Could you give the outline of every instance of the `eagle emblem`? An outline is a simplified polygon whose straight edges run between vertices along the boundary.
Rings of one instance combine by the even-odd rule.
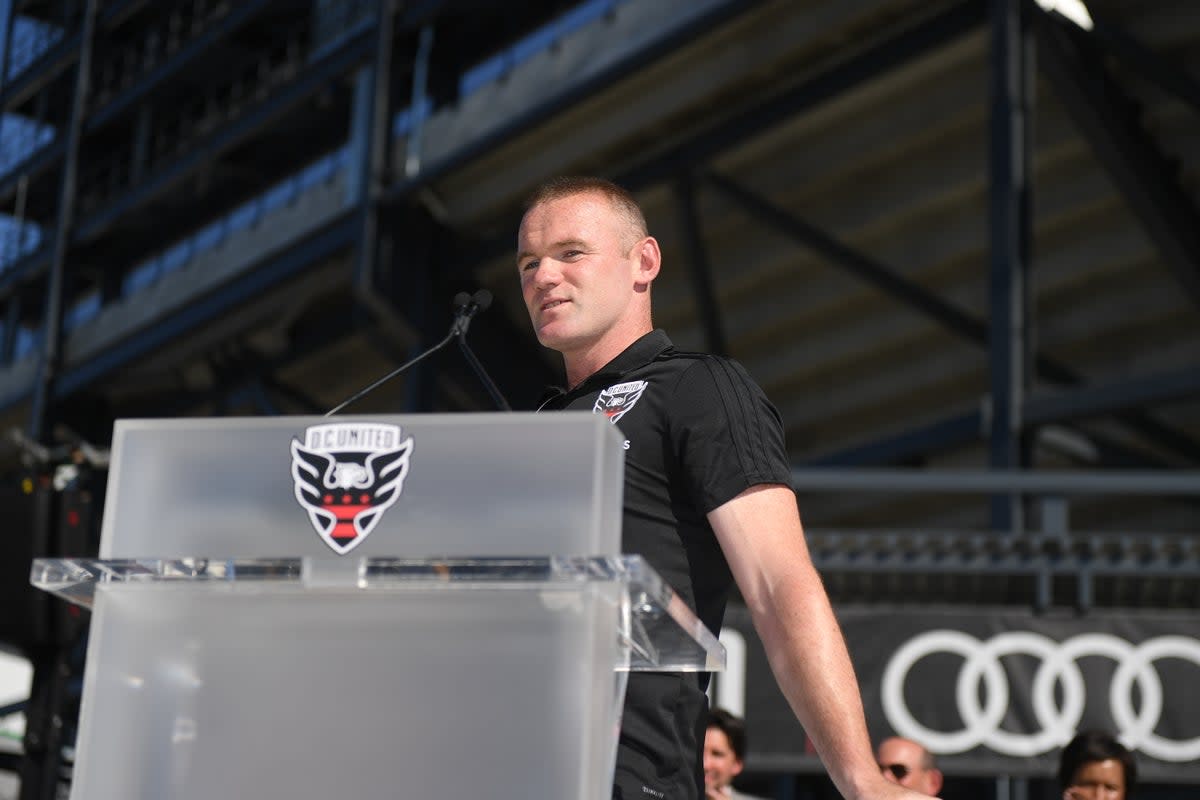
[[[375,423],[336,423],[307,427],[302,440],[291,439],[292,471],[296,499],[307,513],[316,532],[335,553],[343,556],[362,543],[379,522],[385,511],[399,499],[409,468],[413,445],[413,437],[402,438],[400,426]]]
[[[643,393],[647,385],[647,381],[641,380],[617,384],[605,389],[598,396],[593,408],[593,413],[604,413],[614,424],[634,406]]]

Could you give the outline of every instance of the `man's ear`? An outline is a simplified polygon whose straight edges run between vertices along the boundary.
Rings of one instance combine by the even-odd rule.
[[[941,790],[944,784],[944,777],[942,772],[935,768],[930,770],[932,788],[930,793],[935,795]]]
[[[659,245],[656,238],[647,236],[635,248],[634,254],[637,258],[634,280],[636,289],[646,289],[659,273],[662,259]]]

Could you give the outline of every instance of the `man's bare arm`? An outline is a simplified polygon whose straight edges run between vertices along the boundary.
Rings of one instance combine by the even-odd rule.
[[[776,680],[839,790],[849,800],[920,798],[919,794],[884,780],[875,762],[867,731],[860,692],[846,647],[823,585],[809,555],[793,490],[783,485],[761,485],[746,490],[708,515],[764,646]]]

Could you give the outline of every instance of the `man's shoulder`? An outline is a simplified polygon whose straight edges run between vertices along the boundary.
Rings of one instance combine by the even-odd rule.
[[[733,358],[703,351],[692,351],[680,349],[672,346],[657,355],[655,361],[666,362],[689,363],[702,361],[707,362],[734,362]]]
[[[722,371],[733,370],[742,375],[748,375],[746,368],[736,359],[730,356],[720,355],[709,352],[680,350],[673,347],[657,355],[648,366],[661,365],[684,371],[700,366]]]
[[[741,362],[731,357],[707,352],[677,350],[673,348],[662,353],[647,366],[649,370],[673,377],[695,389],[707,387],[720,391],[761,391],[757,382]]]

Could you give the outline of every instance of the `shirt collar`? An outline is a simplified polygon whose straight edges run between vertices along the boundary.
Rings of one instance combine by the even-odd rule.
[[[655,329],[645,334],[630,345],[607,364],[582,383],[587,384],[601,377],[618,377],[636,368],[643,366],[674,345],[663,330]]]
[[[560,386],[548,387],[542,398],[542,407],[558,397],[585,393],[596,385],[619,377],[632,370],[649,363],[674,345],[663,329],[654,329],[630,344],[627,348],[569,392]]]

